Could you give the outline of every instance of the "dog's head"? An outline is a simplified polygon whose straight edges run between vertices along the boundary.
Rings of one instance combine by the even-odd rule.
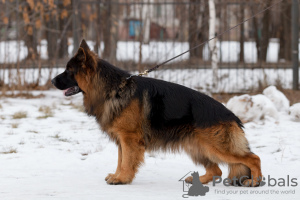
[[[85,40],[83,39],[77,52],[68,62],[66,66],[66,70],[62,73],[53,78],[51,82],[57,88],[64,91],[65,96],[71,96],[76,94],[80,92],[86,93],[88,89],[89,83],[91,76],[95,72],[97,63],[96,59],[97,59],[96,55],[90,50]]]

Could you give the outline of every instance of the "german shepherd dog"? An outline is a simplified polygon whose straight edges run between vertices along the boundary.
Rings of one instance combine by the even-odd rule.
[[[241,178],[238,183],[249,186],[258,186],[262,180],[260,158],[251,152],[240,119],[219,102],[204,94],[180,85],[151,78],[137,76],[130,77],[129,73],[118,68],[101,59],[91,50],[83,39],[76,54],[68,61],[65,71],[54,78],[52,82],[58,89],[65,90],[65,96],[70,96],[82,92],[85,111],[89,116],[94,116],[101,128],[118,147],[118,164],[115,173],[109,174],[105,179],[108,184],[127,184],[132,182],[139,167],[144,162],[144,152],[157,150],[177,152],[183,150],[189,155],[195,164],[203,164],[206,170],[205,175],[199,177],[201,182],[205,184],[213,180],[213,176],[221,176],[222,172],[217,164],[225,163],[229,164],[229,178],[233,180]],[[185,181],[192,184],[192,177],[187,177]]]

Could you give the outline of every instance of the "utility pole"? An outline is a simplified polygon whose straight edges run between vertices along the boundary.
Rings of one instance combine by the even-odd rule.
[[[293,90],[298,90],[299,88],[299,45],[299,20],[299,4],[298,0],[293,0],[292,3],[292,56],[293,74]]]

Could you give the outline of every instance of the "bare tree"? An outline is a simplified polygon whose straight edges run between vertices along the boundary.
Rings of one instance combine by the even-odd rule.
[[[199,41],[199,35],[197,35],[202,33],[199,33],[198,25],[198,21],[200,8],[200,0],[190,0],[189,21],[189,37],[188,39],[190,48],[194,47]],[[199,48],[197,48],[190,51],[190,57],[191,59],[200,57],[200,53]]]
[[[209,47],[211,55],[211,64],[213,72],[213,83],[214,89],[216,89],[218,84],[218,57],[217,52],[218,54],[217,42],[217,38],[209,42]],[[215,36],[216,32],[215,30],[216,26],[216,12],[215,1],[213,0],[209,0],[209,38],[213,38]]]
[[[290,54],[291,46],[291,6],[292,6],[291,2],[287,1],[283,1],[282,3],[280,15],[280,20],[279,35],[280,47],[278,55],[279,60],[291,61],[291,52]]]
[[[105,6],[103,12],[103,26],[106,28],[102,29],[103,31],[103,35],[104,45],[103,58],[108,59],[110,62],[115,63],[116,61],[116,55],[118,36],[118,5],[113,5],[109,0],[105,0]]]
[[[262,24],[258,23],[260,22],[258,17],[254,17],[253,19],[254,35],[256,43],[258,61],[266,61],[268,46],[269,46],[270,32],[271,13],[270,8],[263,13],[262,22]],[[271,5],[272,1],[273,0],[267,0],[263,2],[263,8],[269,7]],[[251,7],[252,14],[256,13],[259,6],[252,4]]]
[[[241,24],[240,27],[240,49],[239,60],[242,64],[244,61],[244,44],[245,40],[244,33],[245,32],[244,29],[244,24]],[[244,2],[241,2],[240,7],[240,16],[241,20],[244,20],[245,16],[245,13],[244,8],[245,10]]]
[[[261,47],[260,45],[261,51],[261,56],[260,58],[261,60],[266,62],[267,56],[267,52],[269,44],[270,34],[271,15],[271,13],[270,9],[269,9],[265,11],[263,16],[262,23],[263,27],[262,28]],[[265,3],[265,8],[270,6],[272,2],[272,0],[266,0]]]
[[[57,40],[58,36],[57,32],[58,28],[58,20],[57,16],[52,13],[49,13],[49,17],[47,17],[46,24],[48,31],[46,31],[46,35],[47,43],[48,58],[49,60],[53,60],[55,57],[55,53],[57,46]]]
[[[67,24],[67,20],[70,14],[69,13],[67,10],[67,9],[71,10],[71,1],[65,0],[58,4],[59,12],[60,10],[59,21],[59,30],[62,35],[59,34],[60,38],[59,49],[58,58],[65,58],[68,54],[68,46],[67,31],[63,31],[66,29]]]
[[[190,48],[194,47],[197,44],[205,41],[208,39],[209,25],[209,10],[208,1],[206,0],[202,1],[198,0],[190,0],[189,21],[188,20],[189,26],[189,36],[188,40]],[[204,46],[203,45],[193,50],[190,53],[190,58],[194,58],[203,59],[203,50]],[[199,26],[200,23],[200,28]]]
[[[22,13],[21,12],[23,19],[25,25],[23,30],[21,31],[23,32],[25,36],[24,39],[28,54],[27,55],[27,59],[32,60],[36,59],[37,57],[37,53],[36,28],[34,27],[35,21],[35,17],[36,13],[34,11],[34,0],[28,1],[23,0],[21,5]]]

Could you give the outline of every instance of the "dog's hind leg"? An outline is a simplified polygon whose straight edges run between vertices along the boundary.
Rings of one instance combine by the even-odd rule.
[[[107,175],[107,178],[106,176],[105,181],[108,181],[109,179],[113,179],[111,180],[115,179],[115,177],[119,174],[121,170],[122,154],[122,149],[120,143],[118,146],[118,163],[116,171],[114,174],[111,173]]]
[[[204,184],[208,183],[208,182],[212,181],[214,176],[218,176],[220,177],[222,176],[222,172],[218,166],[218,164],[212,162],[208,162],[210,163],[206,166],[205,167],[206,171],[205,175],[200,176],[199,178],[201,183]],[[185,182],[190,183],[192,183],[193,179],[193,178],[194,177],[190,176],[185,179]]]
[[[259,157],[251,152],[249,147],[248,142],[242,129],[235,123],[231,122],[232,123],[225,123],[210,129],[211,130],[210,134],[199,134],[198,143],[201,143],[201,147],[204,149],[205,155],[211,160],[215,160],[219,163],[228,163],[230,171],[229,178],[234,181],[233,178],[239,179],[242,178],[248,178],[240,182],[245,186],[258,186],[262,180],[261,166],[261,162]],[[236,180],[239,182],[240,180]],[[217,132],[214,134],[212,133]],[[249,176],[252,175],[252,177]]]
[[[231,172],[230,170],[229,178],[233,178],[234,177],[238,179],[244,176],[248,179],[244,180],[241,180],[244,187],[245,186],[253,186],[251,187],[259,186],[260,182],[262,181],[261,162],[259,157],[251,152],[244,155],[243,156],[220,152],[216,151],[215,154],[220,159],[224,162],[228,163],[230,167]],[[248,172],[251,171],[251,173],[252,177],[249,177],[250,173]]]
[[[208,182],[212,181],[214,176],[218,176],[220,177],[222,176],[222,172],[218,165],[219,164],[213,163],[212,163],[208,166],[206,166],[206,174],[201,176],[200,177],[200,182],[204,184],[208,183]]]
[[[184,148],[187,153],[192,159],[193,161],[196,165],[201,164],[205,167],[206,171],[205,175],[200,176],[199,178],[201,183],[204,184],[208,183],[208,182],[212,181],[214,176],[222,176],[222,172],[217,163],[214,162],[204,155],[203,149],[198,145],[200,144],[195,143],[195,140],[188,142],[188,144],[184,146]],[[190,183],[192,183],[194,177],[190,176],[185,179],[185,182]]]

